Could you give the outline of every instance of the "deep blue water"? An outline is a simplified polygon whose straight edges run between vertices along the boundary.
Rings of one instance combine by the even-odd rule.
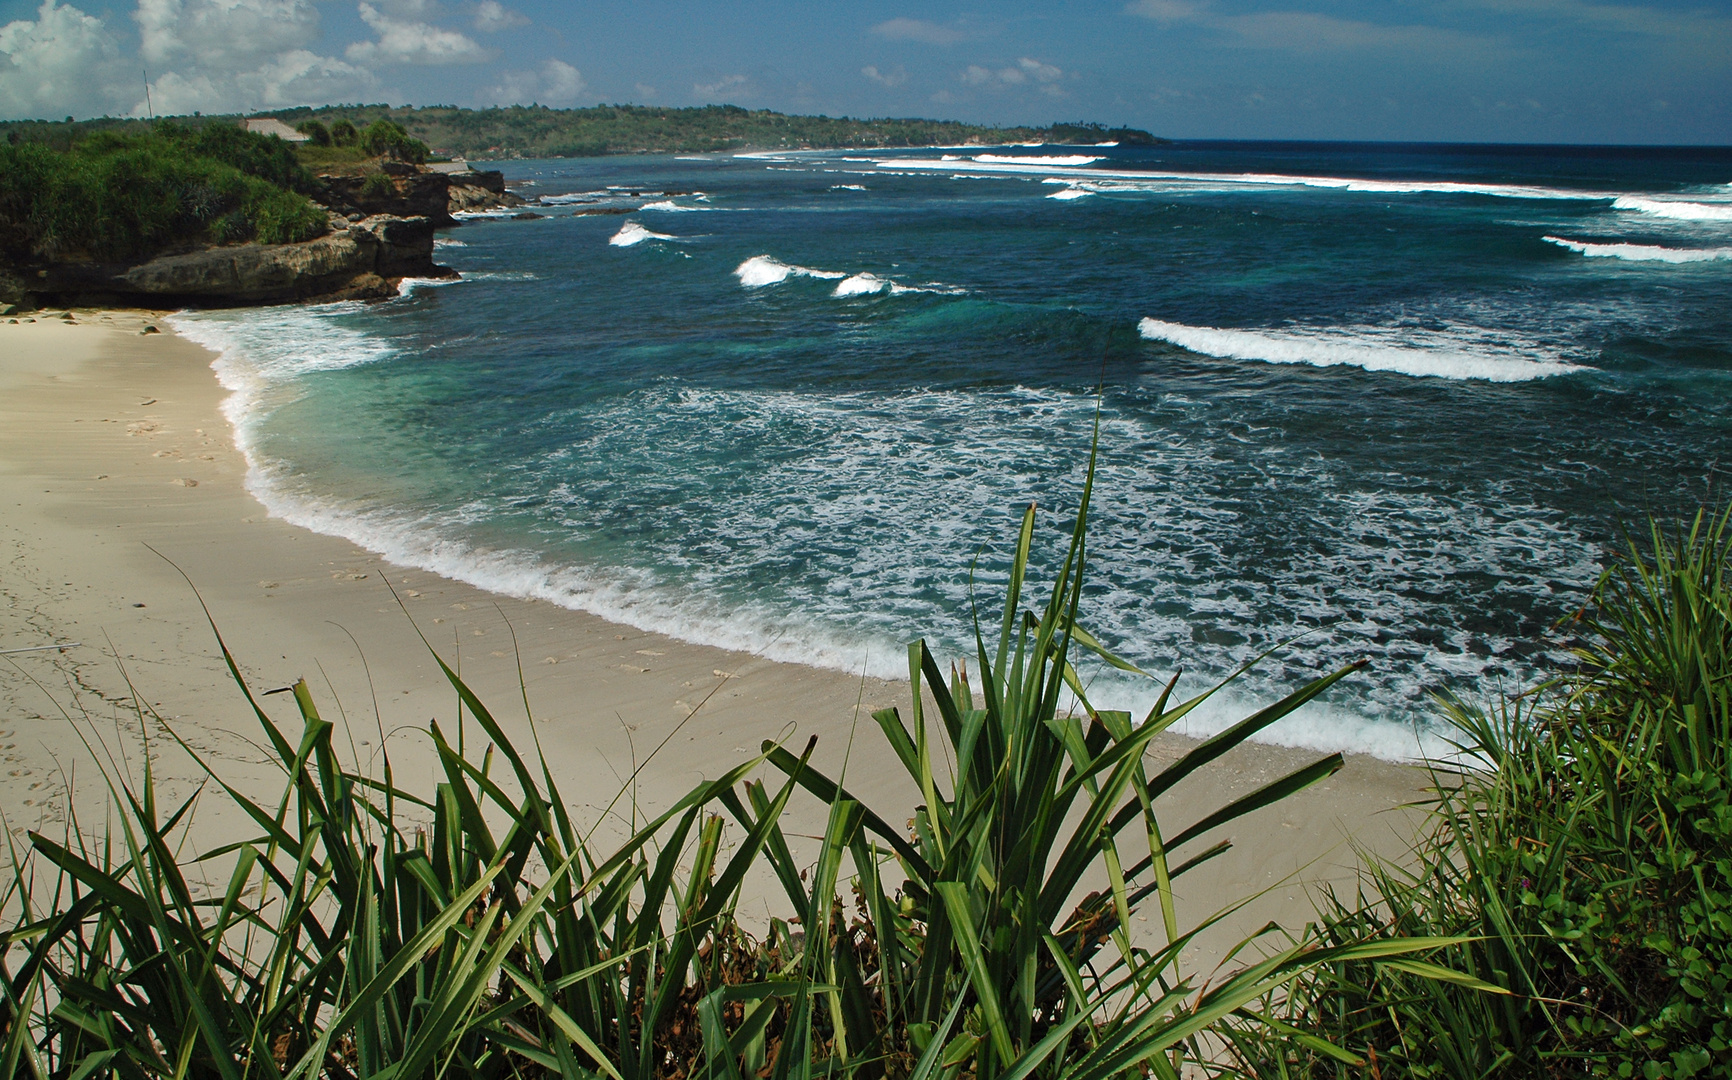
[[[905,672],[903,642],[924,635],[950,652],[968,643],[969,580],[991,610],[1023,505],[1040,505],[1043,566],[1051,566],[1075,511],[1099,402],[1102,439],[1085,618],[1098,635],[1150,671],[1184,668],[1193,689],[1282,641],[1207,724],[1342,662],[1368,655],[1371,669],[1280,737],[1297,742],[1404,754],[1440,691],[1482,699],[1524,687],[1564,658],[1559,619],[1578,607],[1624,528],[1720,499],[1732,429],[1732,150],[1193,143],[1154,148],[1034,147],[510,163],[506,176],[546,219],[478,219],[446,233],[437,254],[464,276],[387,303],[182,315],[176,326],[216,347],[254,489],[276,513],[422,567],[693,639],[884,676]],[[1102,675],[1096,704],[1146,703],[1149,687]]]

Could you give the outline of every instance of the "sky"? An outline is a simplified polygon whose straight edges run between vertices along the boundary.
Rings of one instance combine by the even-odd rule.
[[[1732,3],[1727,0],[1380,0],[998,0],[983,4],[742,0],[732,3],[598,0],[0,0],[0,118],[248,112],[304,104],[356,103],[567,106],[625,102],[679,106],[717,103],[837,116],[916,116],[1010,125],[1080,120],[1132,126],[1176,138],[1679,144],[1732,145]]]

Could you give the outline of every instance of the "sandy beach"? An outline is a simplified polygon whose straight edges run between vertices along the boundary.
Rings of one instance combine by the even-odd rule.
[[[137,773],[140,734],[131,699],[136,694],[226,778],[274,792],[278,779],[256,746],[259,729],[225,670],[201,597],[255,690],[278,689],[302,677],[364,767],[387,739],[399,782],[432,788],[433,763],[424,729],[429,718],[455,729],[455,702],[420,636],[461,669],[523,747],[536,735],[579,818],[594,820],[653,747],[668,743],[638,777],[637,803],[653,809],[754,754],[763,738],[820,739],[816,761],[834,771],[847,756],[848,785],[890,821],[904,819],[919,798],[867,714],[907,700],[907,687],[672,640],[543,603],[497,596],[423,572],[396,567],[349,543],[270,519],[244,487],[246,467],[219,408],[223,395],[204,349],[178,338],[150,312],[76,311],[0,321],[0,650],[77,642],[77,647],[0,658],[0,808],[16,840],[29,828],[56,834],[66,826],[69,786],[83,827],[99,828],[107,794],[85,739],[103,739],[116,767]],[[1356,757],[1331,781],[1231,826],[1235,850],[1181,881],[1184,922],[1258,890],[1271,890],[1235,917],[1234,926],[1302,923],[1311,911],[1306,885],[1351,876],[1353,843],[1395,853],[1412,816],[1393,809],[1422,796],[1423,771]],[[1164,800],[1174,831],[1262,781],[1317,757],[1313,752],[1247,746]],[[151,756],[162,790],[175,801],[193,794],[203,772],[155,729]],[[207,792],[197,814],[201,843],[245,834],[241,815]],[[300,728],[288,694],[262,699],[286,730]],[[823,808],[797,796],[795,822],[819,827]],[[1151,752],[1168,759],[1187,745],[1170,737]],[[518,689],[519,657],[532,722]]]

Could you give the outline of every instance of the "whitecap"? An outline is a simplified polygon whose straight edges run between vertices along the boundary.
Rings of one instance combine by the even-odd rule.
[[[1681,264],[1732,259],[1732,247],[1685,249],[1623,243],[1600,244],[1575,241],[1548,235],[1543,240],[1591,258],[1597,257],[1639,262],[1660,262],[1672,264]]]
[[[708,208],[681,206],[670,199],[647,203],[639,209],[645,211],[688,212],[700,212]]]
[[[651,240],[675,240],[673,236],[650,231],[637,222],[627,221],[621,227],[608,241],[611,246],[627,247]]]
[[[1639,212],[1668,219],[1692,221],[1732,221],[1732,203],[1708,203],[1638,196],[1620,196],[1613,203],[1614,209]]]
[[[1475,379],[1496,382],[1520,382],[1588,369],[1542,353],[1525,355],[1497,342],[1484,332],[1467,328],[1455,333],[1377,326],[1306,329],[1227,329],[1179,324],[1144,317],[1138,328],[1142,338],[1172,343],[1199,354],[1221,358],[1323,367],[1354,366],[1368,370],[1456,380]]]
[[[539,196],[537,200],[541,205],[554,206],[593,202],[605,198],[616,197],[616,193],[610,190],[598,190],[594,191],[576,192]]]
[[[1063,190],[1051,193],[1046,198],[1063,201],[1074,200],[1088,197],[1096,193],[1092,190],[1076,187],[1068,187]]]
[[[1065,156],[1014,156],[987,154],[973,156],[975,162],[1002,165],[1020,165],[1046,167],[1075,167],[1087,165],[1103,159],[1098,156],[1071,155]]]
[[[1164,192],[1200,187],[1204,189],[1283,188],[1300,187],[1395,195],[1432,193],[1437,194],[1478,195],[1517,199],[1578,201],[1604,201],[1620,199],[1620,193],[1518,185],[1431,180],[1398,181],[1368,178],[1249,173],[1200,173],[1091,169],[1085,172],[1091,184],[1102,180],[1127,181],[1118,190],[1140,190],[1139,185],[1150,185],[1149,190]],[[984,154],[973,159],[973,174],[1022,175],[1079,171],[1071,167],[1053,165],[1055,158],[1014,159]],[[877,167],[887,170],[951,171],[955,166],[949,161],[925,159],[889,158],[874,160]],[[1069,183],[1069,177],[1055,177],[1050,182]]]
[[[839,184],[831,186],[830,190],[866,191],[867,188],[859,184]]]
[[[884,290],[890,283],[870,273],[863,272],[849,276],[838,283],[832,295],[839,298],[854,296],[875,294]]]
[[[825,279],[844,279],[849,275],[839,272],[818,270],[784,263],[772,256],[761,255],[749,258],[740,264],[733,273],[745,288],[756,288],[781,283],[791,276],[800,276]]]
[[[458,248],[467,247],[466,243],[460,240],[444,237],[435,237],[432,245],[436,248]]]

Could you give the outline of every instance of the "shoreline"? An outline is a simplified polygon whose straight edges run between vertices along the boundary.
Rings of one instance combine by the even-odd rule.
[[[0,797],[8,828],[58,833],[66,819],[69,784],[86,830],[103,820],[104,790],[89,753],[59,710],[88,712],[79,729],[99,735],[136,775],[138,726],[126,718],[133,691],[230,782],[273,790],[277,779],[255,746],[259,728],[228,676],[199,602],[201,597],[256,694],[306,678],[321,709],[359,760],[374,761],[387,742],[398,781],[416,788],[436,779],[424,725],[434,716],[449,733],[457,726],[452,695],[416,629],[460,671],[525,751],[538,741],[579,820],[594,820],[656,743],[667,745],[635,778],[635,803],[657,808],[756,752],[762,739],[820,737],[815,761],[833,774],[847,757],[847,786],[892,821],[920,800],[868,714],[889,705],[907,708],[907,686],[675,640],[551,604],[502,596],[423,571],[396,566],[350,542],[273,519],[249,492],[209,351],[171,332],[157,313],[74,310],[74,326],[53,317],[0,325],[0,554],[5,558],[0,650],[78,640],[79,649],[19,654],[0,667],[0,755],[9,780]],[[1302,882],[1351,881],[1354,843],[1391,855],[1401,852],[1409,817],[1386,812],[1422,796],[1425,772],[1356,754],[1332,780],[1229,826],[1235,849],[1184,879],[1182,924],[1261,889],[1272,889],[1223,926],[1301,925],[1311,913]],[[1319,755],[1258,744],[1243,747],[1179,788],[1165,806],[1176,827]],[[152,731],[151,760],[168,803],[193,794],[201,776],[197,764]],[[209,797],[197,812],[201,840],[231,841],[251,828],[235,809]],[[301,726],[288,694],[259,699],[285,732]],[[824,808],[800,795],[790,811],[798,823],[821,822]],[[1193,743],[1177,736],[1159,738],[1150,754],[1171,759]]]

